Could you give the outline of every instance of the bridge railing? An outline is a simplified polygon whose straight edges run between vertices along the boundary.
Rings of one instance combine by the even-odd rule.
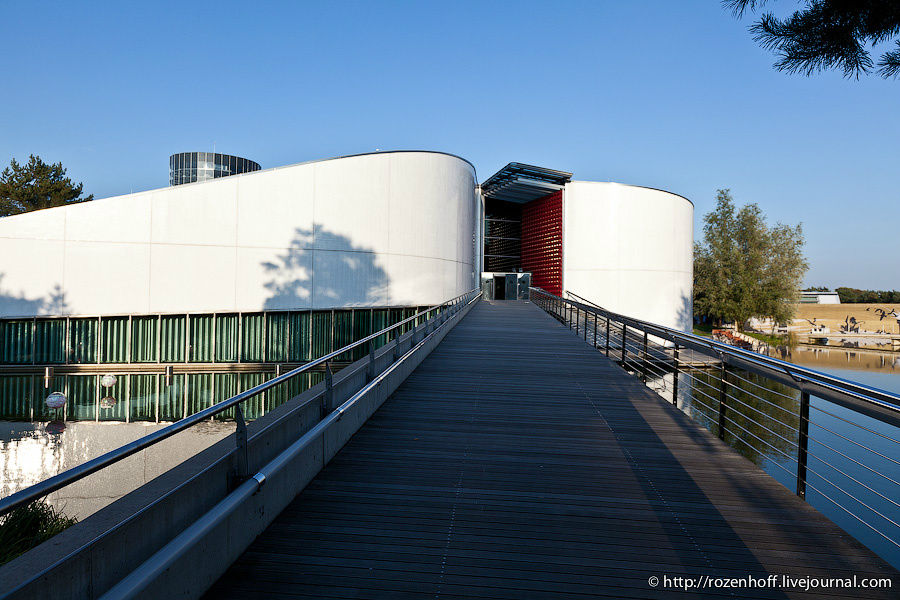
[[[312,370],[324,367],[326,391],[323,397],[321,411],[322,420],[332,409],[333,394],[329,394],[332,383],[332,365],[338,357],[348,356],[348,352],[359,347],[367,347],[369,361],[366,380],[373,381],[376,377],[374,357],[377,341],[395,344],[394,361],[400,358],[399,342],[401,329],[412,323],[412,347],[418,337],[423,337],[444,323],[447,319],[480,295],[480,290],[473,290],[447,301],[418,312],[410,317],[318,358],[225,400],[184,418],[172,424],[10,495],[0,500],[0,516],[41,498],[167,439],[200,423],[204,422],[233,408],[236,425],[235,439],[238,452],[238,462],[244,467],[235,475],[240,481],[251,476],[247,471],[247,427],[241,405],[246,401]]]
[[[568,300],[532,287],[531,300],[586,341],[749,458],[757,462],[800,497],[822,508],[831,518],[879,553],[897,558],[900,547],[900,396],[892,393],[682,331],[614,313],[575,294]]]

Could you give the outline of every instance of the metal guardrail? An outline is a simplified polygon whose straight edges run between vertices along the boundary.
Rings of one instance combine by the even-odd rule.
[[[244,472],[238,474],[241,479],[247,478],[247,430],[241,405],[245,401],[276,386],[286,382],[301,374],[324,365],[326,392],[323,397],[321,419],[325,419],[331,407],[332,365],[336,357],[364,344],[368,345],[367,381],[374,381],[377,377],[374,364],[375,340],[413,321],[413,348],[419,331],[424,331],[423,337],[444,323],[451,316],[480,296],[482,291],[475,289],[446,302],[431,307],[390,326],[234,396],[178,421],[168,426],[8,496],[0,500],[0,516],[47,495],[204,421],[232,408],[235,408],[236,433],[235,437],[238,450],[238,460]],[[394,362],[400,359],[398,343],[401,337],[399,333],[394,338]],[[415,323],[418,318],[438,310],[436,315],[421,324]]]
[[[775,459],[768,463],[784,470],[796,483],[796,494],[805,500],[809,487],[868,531],[893,553],[900,549],[900,443],[893,431],[879,431],[829,404],[810,402],[811,395],[894,427],[900,427],[900,396],[889,392],[660,325],[614,313],[570,292],[574,300],[565,299],[532,287],[531,300],[600,351],[662,395],[671,382],[671,401],[684,409],[689,403],[695,416],[721,439],[746,446],[759,444]],[[799,391],[799,397],[778,390],[771,382]],[[842,427],[851,427],[851,435],[834,430]],[[822,454],[813,455],[809,442]],[[784,463],[796,463],[796,469],[788,468]]]

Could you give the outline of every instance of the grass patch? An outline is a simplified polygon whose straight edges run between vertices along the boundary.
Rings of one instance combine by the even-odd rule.
[[[693,333],[700,336],[711,337],[712,333],[713,326],[710,324],[700,323],[693,325]]]
[[[771,346],[775,346],[782,345],[786,343],[785,336],[777,335],[773,335],[761,333],[745,331],[745,335],[767,343]]]
[[[76,519],[67,517],[45,502],[37,501],[16,509],[0,519],[0,564],[4,564],[33,548],[76,523]]]

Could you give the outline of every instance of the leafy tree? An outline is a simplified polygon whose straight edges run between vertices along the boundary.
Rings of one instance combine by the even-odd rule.
[[[75,185],[70,178],[66,176],[66,170],[61,163],[48,164],[35,155],[30,155],[27,164],[19,164],[14,158],[0,175],[0,217],[18,214],[36,210],[92,200],[94,195],[82,197],[83,184],[79,183]]]
[[[841,303],[876,303],[895,304],[900,303],[900,291],[896,290],[866,290],[844,287],[839,287],[834,290],[838,293]]]
[[[802,251],[804,241],[801,226],[790,226],[779,223],[772,227],[767,226],[762,210],[755,204],[749,204],[736,211],[730,190],[718,190],[716,209],[704,216],[704,240],[694,245],[694,307],[696,315],[710,318],[719,323],[734,322],[740,329],[750,317],[770,317],[776,322],[787,322],[793,315],[802,278],[808,267]]]
[[[808,287],[802,290],[802,291],[807,292],[828,292],[832,291],[828,287],[824,286],[814,286],[812,287]]]
[[[780,19],[770,12],[761,16],[749,29],[758,43],[778,56],[775,66],[778,70],[807,75],[830,68],[840,69],[846,77],[857,77],[870,72],[875,66],[884,78],[893,77],[900,73],[900,40],[895,40],[896,48],[883,53],[876,66],[866,46],[892,41],[900,32],[900,3],[896,0],[804,0],[805,7],[795,11],[787,18]],[[724,0],[723,4],[740,17],[748,10],[754,11],[768,0]]]

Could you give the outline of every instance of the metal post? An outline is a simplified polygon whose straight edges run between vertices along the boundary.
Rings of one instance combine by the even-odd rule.
[[[374,339],[370,339],[368,343],[368,350],[369,352],[368,357],[367,372],[366,374],[367,378],[367,382],[373,381],[375,377],[375,350]]]
[[[583,338],[585,342],[587,339],[587,326],[588,322],[587,319],[588,313],[586,309],[584,312],[584,322],[585,320],[584,327],[584,333]]]
[[[333,401],[333,375],[330,361],[326,362],[325,375],[325,390],[322,401],[320,414],[322,419],[330,412]]]
[[[248,447],[247,444],[247,428],[240,402],[235,407],[236,433],[235,432],[236,448],[236,463],[234,472],[230,487],[234,488],[249,477]]]
[[[677,343],[675,343],[673,356],[674,360],[674,370],[673,393],[673,398],[672,400],[673,404],[677,406],[678,392],[679,366],[678,367],[679,357],[679,348]]]
[[[627,326],[623,321],[622,332],[621,364],[625,367],[627,358],[627,343],[626,345],[627,337]]]
[[[172,384],[173,377],[174,373],[174,369],[173,365],[166,365],[164,369],[165,385],[168,386]]]
[[[46,366],[44,370],[44,388],[50,388],[52,381],[54,377],[54,367],[50,366]]]
[[[727,367],[724,356],[720,356],[721,365],[720,376],[720,392],[719,403],[718,426],[718,435],[719,439],[723,440],[725,439],[727,399]]]
[[[610,322],[608,314],[605,318],[606,320],[606,324],[605,329],[606,327],[605,340],[605,348],[606,356],[609,357],[610,349]]]
[[[647,373],[649,366],[648,341],[648,334],[645,330],[643,337],[643,371],[642,378],[645,383],[647,382]]]
[[[799,497],[805,499],[806,495],[807,461],[810,396],[807,391],[801,391],[800,400],[798,452],[798,466],[796,492]]]
[[[573,306],[574,323],[576,336],[578,335],[579,331],[579,310],[577,307]]]
[[[594,317],[594,324],[593,341],[592,345],[595,349],[597,346],[597,340],[598,320],[598,316],[596,312],[593,313]]]

